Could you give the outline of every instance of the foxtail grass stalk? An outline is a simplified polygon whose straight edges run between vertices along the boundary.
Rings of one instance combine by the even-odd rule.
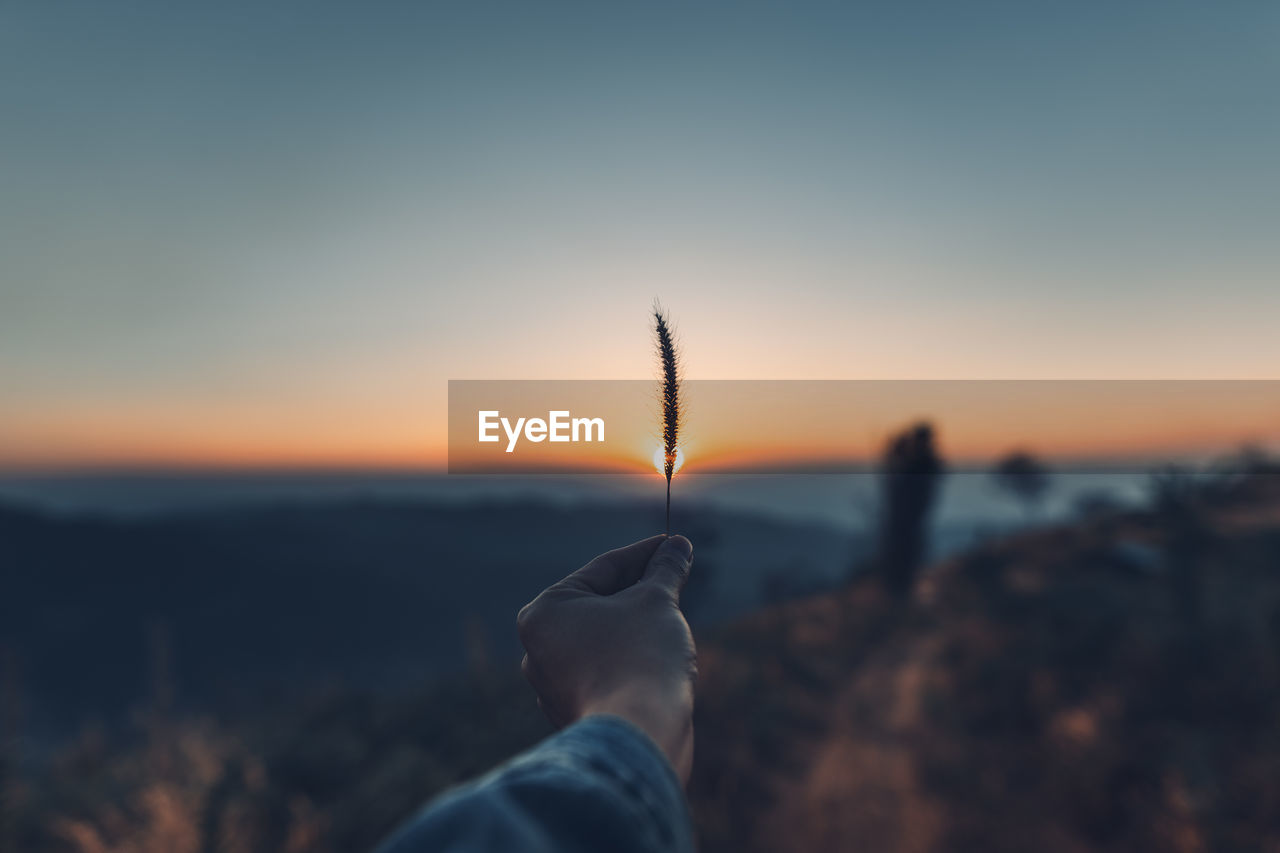
[[[660,395],[662,404],[661,427],[663,446],[663,470],[666,480],[666,534],[670,536],[670,504],[671,482],[677,459],[677,444],[681,413],[679,369],[679,357],[667,315],[656,301],[653,310],[656,342],[660,368]]]

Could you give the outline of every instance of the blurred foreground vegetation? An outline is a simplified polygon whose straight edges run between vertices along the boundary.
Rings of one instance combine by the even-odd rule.
[[[696,767],[689,791],[703,851],[924,850],[1280,850],[1280,490],[1280,476],[1263,472],[1222,483],[1166,477],[1148,509],[1095,511],[1078,521],[991,541],[923,572],[908,597],[872,571],[843,588],[771,607],[701,637]],[[341,851],[367,849],[436,792],[480,773],[549,732],[517,674],[475,655],[469,676],[437,682],[412,696],[335,690],[233,716],[196,717],[169,708],[161,641],[153,693],[129,734],[90,727],[34,771],[5,756],[0,849],[131,853],[221,851]],[[19,699],[9,678],[5,707]]]

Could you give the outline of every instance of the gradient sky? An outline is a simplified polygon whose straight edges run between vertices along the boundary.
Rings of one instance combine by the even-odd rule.
[[[681,327],[690,378],[1280,378],[1280,6],[1270,2],[754,4],[491,4],[205,4],[51,3],[0,3],[0,468],[105,464],[441,464],[444,454],[447,378],[642,378],[651,375],[646,309],[660,295]]]

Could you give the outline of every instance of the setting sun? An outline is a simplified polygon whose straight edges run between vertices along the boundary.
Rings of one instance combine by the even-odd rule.
[[[663,447],[659,446],[654,449],[652,458],[653,464],[656,471],[661,474],[665,474],[665,459]],[[685,459],[682,448],[677,447],[675,460],[673,469],[673,473],[679,472],[684,463]]]

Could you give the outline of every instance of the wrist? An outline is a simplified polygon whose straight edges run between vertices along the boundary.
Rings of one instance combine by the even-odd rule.
[[[648,736],[669,761],[682,783],[687,782],[692,760],[693,731],[692,722],[692,697],[690,691],[684,691],[685,695],[673,697],[661,695],[658,691],[632,688],[623,688],[587,703],[581,714],[582,718],[602,714],[616,716],[630,723]]]

